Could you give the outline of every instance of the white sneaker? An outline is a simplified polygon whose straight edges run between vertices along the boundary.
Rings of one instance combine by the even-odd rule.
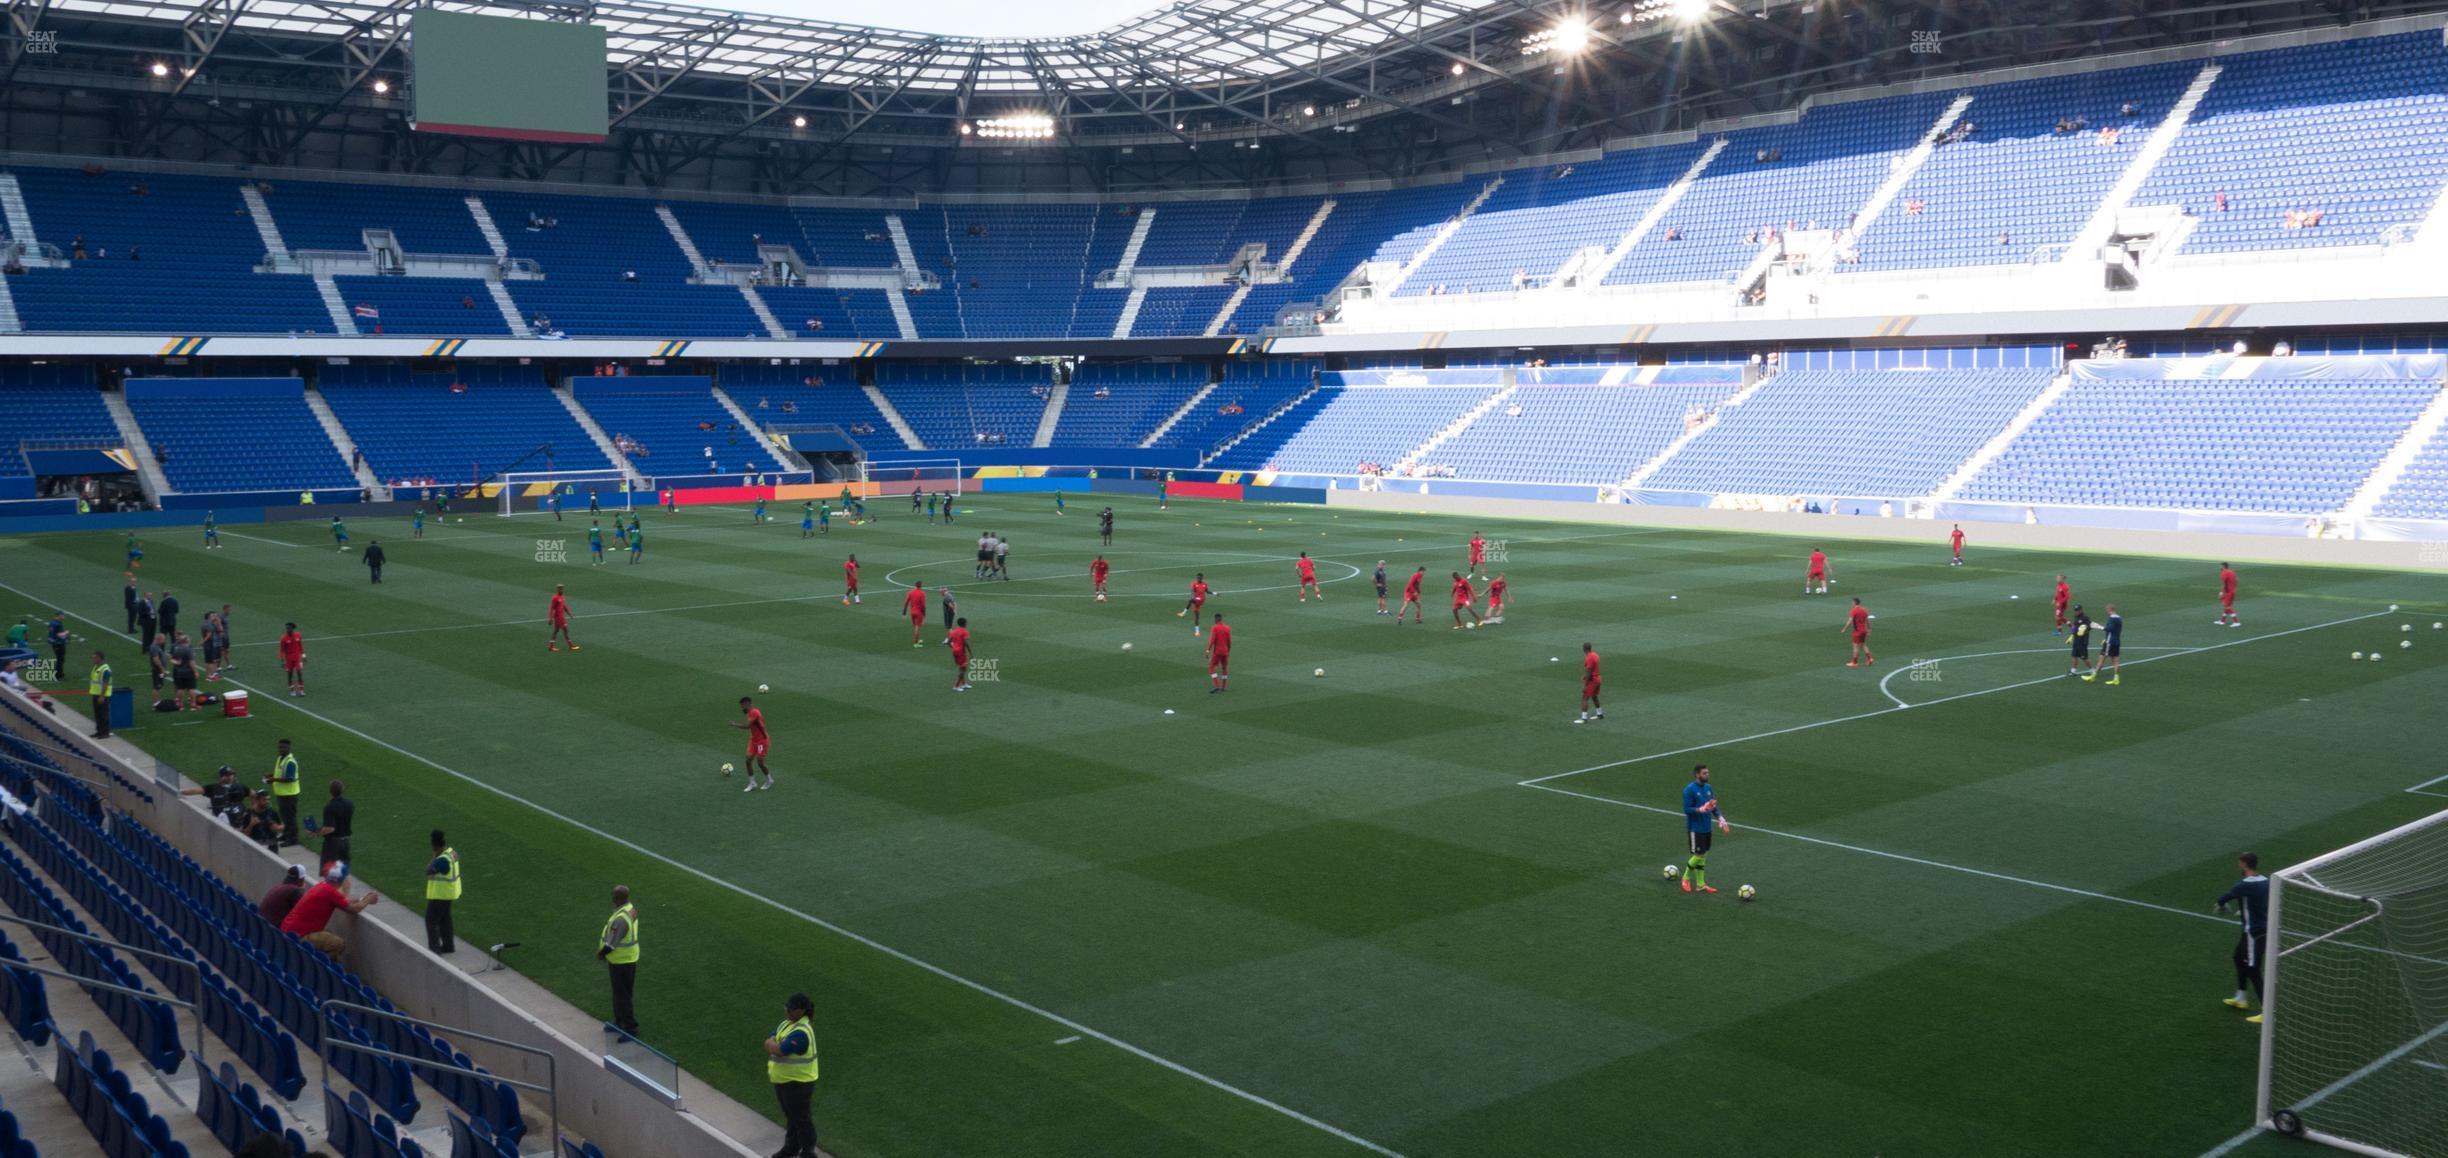
[[[752,777],[743,788],[743,792],[754,792],[757,788],[757,784]]]

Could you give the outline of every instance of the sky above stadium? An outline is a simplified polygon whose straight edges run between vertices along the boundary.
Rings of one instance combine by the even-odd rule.
[[[687,0],[709,7],[920,32],[992,38],[1069,36],[1094,32],[1163,5],[1145,0],[1033,0],[1023,3],[1012,0]]]

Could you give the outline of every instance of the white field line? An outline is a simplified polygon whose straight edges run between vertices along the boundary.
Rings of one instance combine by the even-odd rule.
[[[2448,1033],[2448,1022],[2443,1022],[2324,1087],[2288,1108],[2299,1111],[2307,1109]],[[2204,1153],[2203,1158],[2222,1158],[2263,1132],[2263,1127],[2255,1126],[2244,1131]]]
[[[1742,737],[1688,746],[1519,781],[1520,786],[1537,787],[1552,781],[1662,759],[1708,749],[1730,747],[1762,739],[1831,726],[1920,707],[1926,707],[2060,681],[2070,677],[2055,675],[1908,704],[1899,701],[1893,705],[1860,713],[1785,727]],[[2310,625],[2136,659],[2123,666],[2134,666],[2348,624],[2391,614],[2384,610]],[[1910,664],[1897,671],[1910,671]]]
[[[2448,780],[2448,775],[2442,775],[2404,789],[2406,793],[2440,797],[2448,797],[2448,792],[2429,791],[2432,785],[2436,785]]]
[[[231,680],[231,684],[248,690],[268,706],[283,707],[525,807],[717,887],[756,902],[987,997],[1042,1018],[1072,1032],[1105,1043],[1141,1059],[1387,1158],[1403,1158],[1399,1153],[1326,1122],[1162,1056],[1114,1036],[920,958],[561,813],[492,784],[333,719],[307,707]],[[78,618],[110,636],[128,638],[100,622],[79,614]],[[0,588],[30,599],[31,594],[2,582]]]
[[[221,530],[217,533],[222,536],[286,547],[303,549],[304,545],[226,530]]]

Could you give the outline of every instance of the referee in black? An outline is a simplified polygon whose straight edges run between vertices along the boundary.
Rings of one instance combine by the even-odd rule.
[[[2214,910],[2223,914],[2231,904],[2238,906],[2241,919],[2241,932],[2233,956],[2237,980],[2236,992],[2223,1003],[2235,1009],[2250,1009],[2262,998],[2267,945],[2267,923],[2270,882],[2260,871],[2256,852],[2240,853],[2237,861],[2241,879],[2217,900]],[[2244,1019],[2251,1024],[2260,1024],[2263,1019],[2259,1012]]]
[[[2071,640],[2069,675],[2078,676],[2084,675],[2088,667],[2090,644],[2090,634],[2093,622],[2081,605],[2077,604],[2073,609],[2067,632]]]

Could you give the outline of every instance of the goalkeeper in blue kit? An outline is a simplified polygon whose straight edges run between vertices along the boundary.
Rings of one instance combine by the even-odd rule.
[[[1689,854],[1682,877],[1681,889],[1685,892],[1714,893],[1718,891],[1705,883],[1706,864],[1713,837],[1712,829],[1730,833],[1730,826],[1723,816],[1710,781],[1710,770],[1706,764],[1695,765],[1692,782],[1683,789],[1682,803],[1687,829]]]

